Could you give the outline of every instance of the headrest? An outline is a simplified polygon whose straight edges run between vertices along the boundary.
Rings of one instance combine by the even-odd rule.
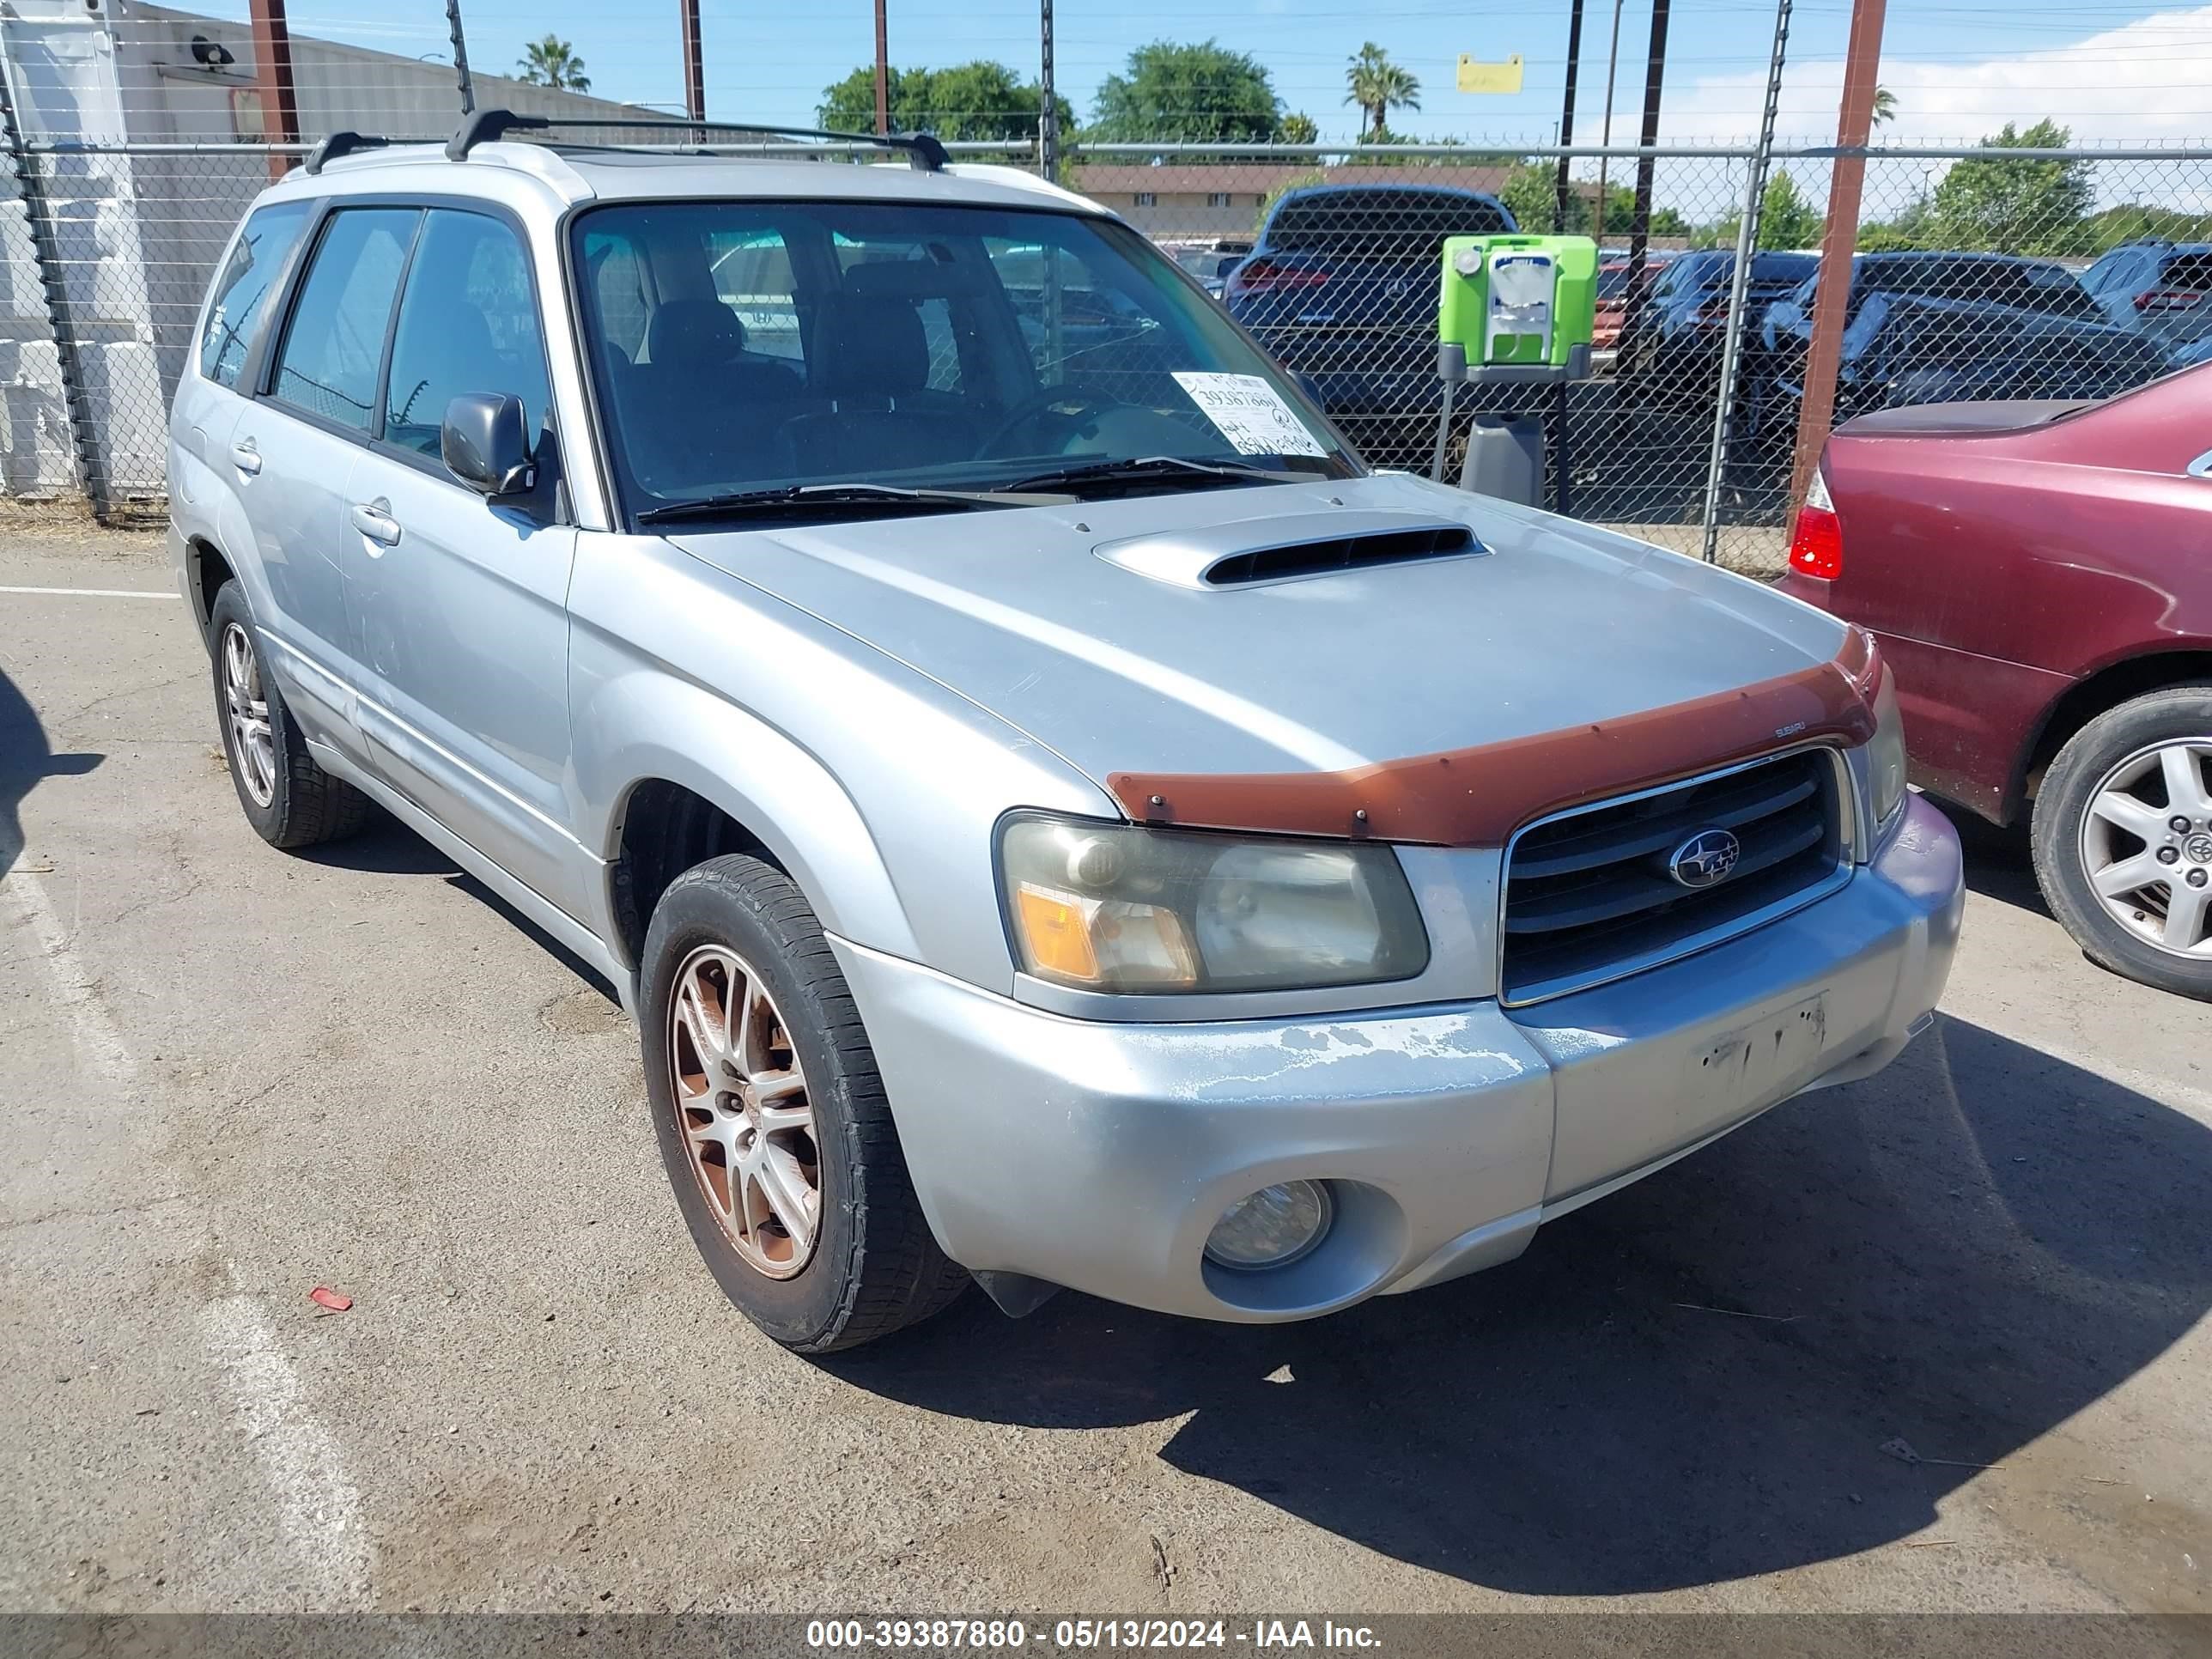
[[[892,296],[846,292],[830,295],[817,304],[809,356],[809,383],[815,394],[840,399],[873,396],[893,399],[924,389],[929,380],[929,349],[920,316],[912,304]]]
[[[662,302],[652,313],[645,337],[646,356],[653,364],[665,366],[688,360],[719,363],[744,349],[745,336],[742,323],[729,307],[715,300],[673,300]]]

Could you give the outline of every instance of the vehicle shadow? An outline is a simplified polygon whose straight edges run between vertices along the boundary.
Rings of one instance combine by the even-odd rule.
[[[24,844],[20,816],[21,801],[41,781],[49,777],[84,775],[106,758],[98,753],[54,754],[37,713],[10,677],[0,671],[0,878],[7,875],[21,856]]]
[[[1007,1322],[977,1294],[905,1339],[828,1362],[848,1382],[927,1409],[988,1421],[1071,1429],[1188,1418],[1160,1454],[1176,1468],[1239,1488],[1330,1532],[1403,1561],[1499,1589],[1540,1595],[1621,1595],[1721,1582],[1848,1556],[1919,1531],[1975,1466],[1998,1462],[2119,1385],[2188,1331],[2212,1303],[2212,1243],[2190,1197],[2212,1182],[2212,1131],[2157,1102],[1970,1024],[1946,1018],[1883,1076],[1788,1105],[1700,1155],[1545,1229],[1524,1258],[1492,1272],[1310,1324],[1255,1328],[1176,1320],[1064,1294],[1024,1322]]]
[[[1966,881],[1973,891],[2049,919],[2052,916],[2034,872],[2027,825],[1997,826],[1968,808],[1939,799],[1936,803],[1959,830],[1964,853]]]
[[[604,976],[557,939],[465,870],[448,855],[398,821],[379,811],[357,835],[303,849],[295,856],[330,867],[375,874],[435,876],[452,888],[492,909],[611,1002],[619,1004],[619,996]]]

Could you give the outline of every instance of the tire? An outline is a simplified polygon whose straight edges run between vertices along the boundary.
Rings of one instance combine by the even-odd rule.
[[[2212,1000],[2212,684],[2192,684],[2152,693],[2117,707],[2090,721],[2060,750],[2042,781],[2033,817],[2033,851],[2038,878],[2052,912],[2092,959],[2116,973],[2175,994]],[[2194,799],[2176,799],[2173,781],[2186,793],[2190,774],[2179,755],[2194,768]],[[2097,890],[2100,874],[2113,893],[2110,898]],[[2190,821],[2186,831],[2173,827],[2176,817]]]
[[[256,832],[273,848],[295,849],[349,836],[362,827],[372,805],[360,791],[328,774],[313,760],[274,679],[267,673],[243,590],[233,580],[221,587],[210,611],[214,696],[227,764],[241,806]]]
[[[641,1025],[648,1097],[662,1160],[691,1237],[728,1300],[770,1338],[799,1353],[820,1354],[874,1340],[939,1312],[964,1290],[969,1277],[937,1245],[914,1192],[876,1062],[848,987],[809,903],[783,873],[751,857],[712,859],[678,877],[658,902],[647,934]],[[734,1042],[724,1009],[750,1009]]]

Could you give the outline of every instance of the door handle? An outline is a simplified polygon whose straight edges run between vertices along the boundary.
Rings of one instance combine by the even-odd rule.
[[[253,440],[249,437],[233,445],[231,450],[233,460],[239,470],[249,475],[258,475],[262,469],[263,462]]]
[[[356,503],[350,509],[351,522],[363,536],[384,547],[395,546],[401,538],[401,527],[391,514],[389,499],[380,497],[370,503]]]

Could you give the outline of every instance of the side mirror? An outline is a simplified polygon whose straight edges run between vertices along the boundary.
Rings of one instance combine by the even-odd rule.
[[[471,392],[453,398],[447,405],[441,433],[441,456],[447,470],[459,482],[491,498],[526,492],[535,482],[523,403],[514,395]]]
[[[1321,387],[1317,380],[1310,374],[1303,371],[1295,371],[1293,377],[1299,387],[1318,409],[1325,406]]]

